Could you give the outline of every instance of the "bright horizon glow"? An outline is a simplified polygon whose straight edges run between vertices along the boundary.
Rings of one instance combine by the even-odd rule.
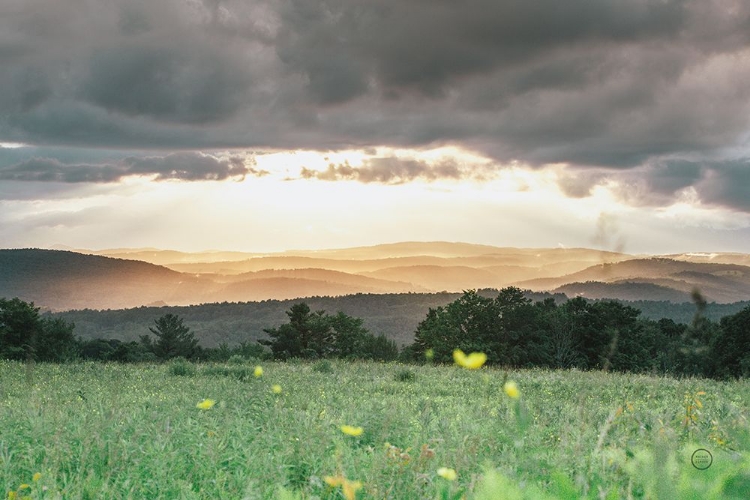
[[[534,169],[518,164],[504,166],[456,147],[423,151],[387,148],[330,152],[298,151],[261,153],[247,160],[265,174],[237,180],[187,182],[174,180],[155,182],[154,175],[128,176],[115,183],[54,183],[59,190],[55,196],[37,197],[32,192],[37,183],[12,182],[20,195],[0,201],[2,226],[19,228],[3,237],[5,247],[67,247],[100,250],[111,248],[159,248],[189,251],[226,250],[257,252],[343,248],[406,241],[451,241],[525,248],[582,247],[642,254],[741,250],[725,243],[716,247],[699,235],[707,230],[715,233],[750,228],[750,217],[685,201],[658,208],[626,205],[618,195],[616,183],[597,184],[586,197],[572,198],[561,191],[559,183],[564,171],[558,166]],[[380,157],[397,157],[427,168],[446,162],[457,165],[459,175],[480,164],[481,174],[467,173],[468,178],[414,178],[393,184],[346,179],[330,180],[303,178],[302,171],[324,173],[330,164],[359,168]],[[656,237],[667,226],[678,234],[671,242]]]

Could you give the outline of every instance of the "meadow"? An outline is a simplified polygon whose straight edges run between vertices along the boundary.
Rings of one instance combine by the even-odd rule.
[[[451,366],[332,361],[273,363],[236,360],[232,363],[196,365],[179,361],[163,364],[124,365],[111,363],[33,364],[0,360],[0,483],[6,498],[30,499],[402,499],[605,498],[694,499],[747,498],[750,494],[750,380],[728,382],[581,371],[467,369]],[[518,393],[505,385],[515,381]]]

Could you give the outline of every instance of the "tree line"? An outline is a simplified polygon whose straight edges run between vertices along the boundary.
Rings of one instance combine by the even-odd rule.
[[[401,357],[415,361],[429,357],[438,362],[451,362],[454,349],[458,348],[466,352],[484,352],[488,363],[508,367],[538,367],[659,373],[677,376],[697,376],[722,378],[750,376],[750,306],[732,315],[723,317],[717,324],[701,315],[706,303],[696,291],[694,295],[696,311],[691,324],[677,323],[670,319],[653,320],[641,318],[639,310],[614,300],[588,301],[578,296],[559,305],[552,299],[532,302],[516,287],[507,287],[494,298],[483,297],[474,291],[467,291],[458,299],[444,307],[431,308],[416,330],[414,343],[403,350]]]
[[[233,356],[249,359],[273,358],[278,359],[302,358],[311,359],[336,357],[344,359],[395,360],[398,355],[398,345],[383,335],[375,336],[362,326],[363,320],[340,312],[332,316],[321,310],[314,313],[306,303],[294,304],[287,313],[289,323],[264,330],[271,340],[262,340],[258,342],[243,342],[231,347],[225,343],[213,348],[203,347],[181,317],[171,313],[159,316],[138,341],[125,342],[115,339],[97,339],[85,340],[74,337],[75,324],[58,317],[53,318],[42,316],[38,307],[17,298],[11,299],[0,298],[0,359],[27,360],[46,362],[64,362],[78,359],[125,362],[162,361],[177,358],[199,361],[226,361]]]
[[[130,309],[108,310],[75,310],[43,314],[75,323],[75,334],[83,339],[112,338],[129,341],[138,341],[140,336],[147,332],[154,319],[168,313],[180,316],[206,347],[215,347],[224,342],[233,345],[267,338],[264,329],[287,321],[286,311],[302,300],[314,311],[321,310],[333,312],[342,311],[351,316],[363,319],[365,327],[372,332],[384,335],[401,346],[411,344],[418,324],[423,320],[428,309],[443,306],[461,297],[462,293],[443,292],[437,293],[385,294],[357,294],[338,297],[310,297],[294,300],[270,300],[259,302],[230,302],[201,304],[188,306],[143,306]],[[619,300],[621,303],[635,307],[641,311],[640,317],[657,320],[668,317],[678,323],[691,324],[695,313],[695,304],[688,302],[679,304],[667,302]],[[738,302],[730,304],[709,303],[702,312],[703,316],[717,322],[723,317],[734,314],[748,306],[750,302]],[[563,294],[523,292],[526,297],[538,302],[551,297],[559,304],[569,299]],[[499,293],[499,289],[481,289],[476,292],[485,297],[494,297]]]
[[[83,340],[74,338],[74,324],[59,318],[42,317],[33,305],[17,299],[0,299],[0,357],[11,359],[33,359],[41,361],[64,361],[78,358],[127,362],[164,360],[180,357],[193,360],[225,361],[231,357],[287,359],[341,358],[451,363],[454,349],[486,353],[488,364],[510,368],[539,367],[659,373],[681,376],[699,376],[721,378],[750,376],[750,306],[714,322],[701,314],[706,305],[699,295],[695,296],[696,313],[690,323],[679,323],[667,318],[656,320],[643,318],[639,309],[613,300],[589,301],[579,297],[558,303],[552,296],[532,302],[519,288],[507,287],[491,297],[469,290],[445,306],[431,307],[414,332],[414,342],[399,351],[395,343],[384,335],[375,336],[363,327],[363,320],[340,312],[333,314],[312,310],[306,302],[295,303],[286,313],[287,323],[263,329],[268,338],[231,346],[222,343],[216,348],[203,348],[179,315],[162,314],[138,341],[125,342],[105,339]]]

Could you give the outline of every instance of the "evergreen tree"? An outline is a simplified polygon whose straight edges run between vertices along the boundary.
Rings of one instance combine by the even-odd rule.
[[[164,360],[176,357],[183,357],[189,359],[195,357],[198,350],[198,341],[188,327],[183,324],[183,319],[173,314],[167,314],[155,320],[155,326],[148,329],[157,337],[152,346],[153,352],[160,359]],[[146,345],[145,339],[141,338],[141,342]]]
[[[396,344],[384,337],[375,337],[364,328],[362,319],[349,316],[342,312],[332,315],[327,314],[323,311],[312,312],[305,302],[294,304],[286,313],[290,322],[274,328],[263,329],[270,337],[257,342],[270,347],[273,357],[277,359],[302,358],[317,358],[334,357],[352,359],[375,359],[382,360],[395,359],[399,353]]]
[[[33,303],[27,303],[17,298],[9,299],[0,298],[0,357],[19,360],[26,359],[55,362],[68,360],[76,356],[78,345],[73,334],[74,325],[60,318],[42,318],[39,313],[39,308],[35,307]]]
[[[271,338],[257,341],[270,347],[274,358],[278,359],[301,358],[314,358],[327,356],[331,349],[331,331],[330,326],[324,315],[324,310],[313,313],[304,301],[293,305],[286,313],[290,322],[275,328],[268,328],[263,330]]]

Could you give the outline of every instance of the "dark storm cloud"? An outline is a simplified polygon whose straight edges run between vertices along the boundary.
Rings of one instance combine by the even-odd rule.
[[[750,3],[739,0],[465,0],[163,0],[5,0],[0,9],[0,141],[66,146],[153,149],[169,150],[237,148],[313,148],[323,150],[372,146],[429,147],[452,143],[484,154],[501,163],[514,161],[536,167],[555,162],[591,174],[582,181],[569,176],[562,186],[571,196],[583,196],[604,179],[631,187],[635,202],[657,203],[691,186],[710,203],[742,208],[728,181],[743,182],[750,125]],[[393,182],[426,176],[372,165],[354,172],[339,164],[324,174],[331,178],[354,178],[367,182]],[[708,158],[714,163],[697,171],[694,165]]]
[[[558,180],[558,185],[565,194],[572,197],[586,197],[596,186],[610,186],[621,200],[636,206],[658,206],[669,205],[680,200],[687,190],[707,206],[718,206],[750,213],[750,159],[717,161],[667,160],[627,170],[581,169],[571,169]]]
[[[130,157],[111,163],[85,164],[67,164],[53,158],[33,158],[12,165],[0,166],[0,180],[78,183],[103,183],[116,182],[127,176],[138,175],[156,175],[156,180],[166,180],[170,179],[188,181],[215,180],[224,180],[230,178],[243,178],[247,175],[263,176],[267,173],[247,165],[247,160],[243,157],[231,157],[221,158],[198,153],[175,153],[164,156]]]
[[[399,184],[419,179],[419,180],[434,181],[440,179],[482,179],[492,176],[491,167],[486,166],[480,167],[466,166],[462,167],[456,161],[444,160],[437,163],[430,163],[418,160],[400,158],[392,157],[378,157],[366,159],[361,166],[353,167],[348,163],[338,164],[330,164],[326,170],[320,171],[302,168],[301,173],[302,178],[313,178],[326,181],[351,180],[368,183]]]
[[[62,182],[71,183],[88,182],[114,182],[125,176],[126,170],[123,166],[78,164],[66,165],[54,158],[34,158],[15,165],[0,168],[0,180]]]
[[[739,161],[732,161],[717,163],[711,163],[703,167],[707,170],[701,181],[697,183],[696,189],[702,200],[710,203],[722,205],[750,213],[750,161],[746,159]]]
[[[608,169],[592,169],[570,168],[558,179],[558,185],[567,196],[578,198],[590,195],[593,188],[597,186],[614,185],[620,197],[632,204],[655,205],[673,202],[683,189],[693,186],[704,177],[705,168],[702,164],[690,161],[681,161],[672,160],[642,166],[625,171]]]
[[[175,153],[160,157],[133,157],[127,158],[122,162],[128,167],[128,174],[157,174],[157,180],[175,179],[188,181],[209,180],[223,180],[228,178],[243,177],[249,174],[259,176],[267,174],[267,172],[249,167],[245,157],[236,157],[219,158],[209,155],[187,152],[185,153]]]
[[[81,97],[104,109],[130,116],[148,116],[158,121],[181,123],[207,123],[224,120],[236,112],[241,102],[243,88],[247,86],[243,72],[232,67],[230,62],[217,59],[210,53],[199,56],[174,49],[165,50],[142,47],[112,48],[96,51],[89,64],[90,71],[80,89]]]
[[[459,2],[448,0],[385,1],[379,0],[341,0],[312,2],[293,0],[281,3],[282,28],[279,38],[280,53],[290,62],[308,75],[312,83],[318,76],[317,67],[308,65],[309,58],[294,56],[330,52],[336,60],[341,53],[374,76],[384,91],[397,93],[410,90],[433,96],[441,94],[450,83],[464,76],[491,72],[505,67],[522,64],[549,51],[578,44],[639,41],[671,38],[684,26],[686,12],[681,2],[570,0],[565,2],[474,0]],[[352,87],[347,86],[345,92],[357,94]]]

